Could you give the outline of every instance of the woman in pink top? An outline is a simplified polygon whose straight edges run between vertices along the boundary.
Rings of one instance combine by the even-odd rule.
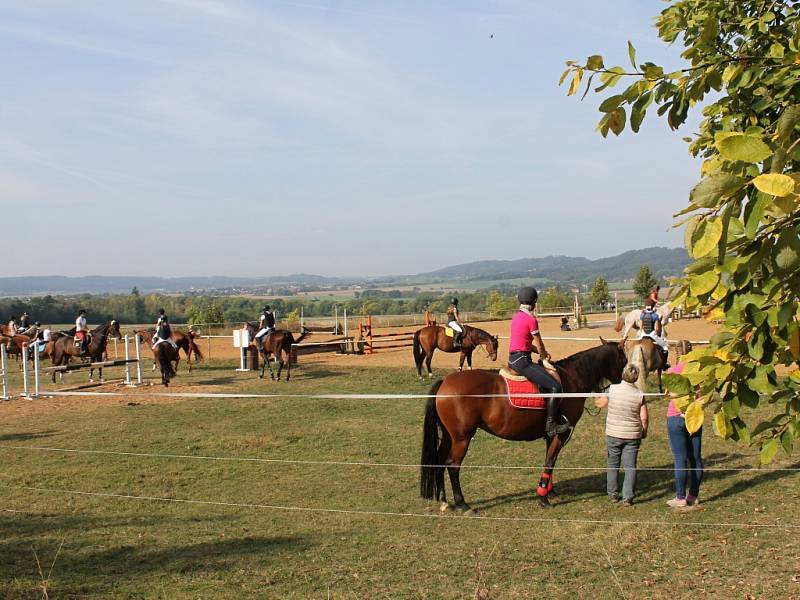
[[[509,352],[509,367],[524,376],[538,387],[543,394],[551,393],[559,394],[563,391],[560,383],[550,376],[542,365],[532,362],[531,355],[534,347],[541,358],[550,360],[550,356],[545,347],[539,331],[538,321],[532,312],[538,298],[538,292],[532,287],[524,287],[518,292],[519,309],[512,319]],[[559,422],[559,410],[560,398],[556,397],[547,398],[546,435],[551,438],[570,430],[570,425],[566,422]]]
[[[692,506],[698,503],[699,488],[703,477],[702,446],[702,427],[694,433],[690,434],[686,427],[684,415],[677,408],[673,397],[669,403],[667,411],[667,423],[668,437],[674,460],[676,497],[667,502],[669,506],[675,508]],[[666,372],[680,374],[684,371],[684,363],[678,363]],[[687,491],[687,475],[689,480],[689,486]]]

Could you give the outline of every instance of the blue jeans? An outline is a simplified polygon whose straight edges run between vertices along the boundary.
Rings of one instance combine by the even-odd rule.
[[[669,440],[674,459],[676,494],[677,499],[683,499],[687,496],[686,483],[688,474],[689,478],[689,485],[688,494],[694,497],[698,496],[703,474],[703,466],[701,452],[702,428],[693,434],[689,434],[686,428],[684,417],[680,416],[667,417],[667,427]]]
[[[635,495],[636,465],[641,439],[623,439],[606,435],[608,455],[607,486],[607,492],[610,499],[619,497],[618,482],[618,476],[621,457],[625,472],[622,496],[624,500],[633,500]]]

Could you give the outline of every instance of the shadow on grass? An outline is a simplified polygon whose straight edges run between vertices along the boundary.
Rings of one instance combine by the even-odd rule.
[[[606,474],[605,470],[572,479],[558,480],[558,467],[555,468],[555,489],[559,506],[606,496]],[[736,471],[705,471],[703,481],[722,481],[735,477],[739,478],[725,489],[711,496],[706,497],[705,502],[723,499],[768,483],[797,474],[787,471],[766,470],[754,476]],[[639,470],[637,474],[636,487],[637,497],[646,497],[647,501],[673,497],[675,482],[672,462],[661,465],[647,467],[658,469],[654,471]],[[471,503],[475,508],[486,509],[506,504],[537,500],[535,489],[539,479],[533,478],[530,487],[520,491],[491,498],[480,499]],[[712,454],[705,460],[714,460],[714,464],[721,464],[742,458],[747,459],[752,458],[741,454],[728,455]],[[800,468],[800,461],[784,468],[795,469]],[[620,473],[620,486],[622,482],[622,473]]]
[[[12,433],[0,435],[0,442],[23,441],[32,440],[47,437],[51,437],[58,432],[55,430],[46,430],[48,431],[34,432]]]

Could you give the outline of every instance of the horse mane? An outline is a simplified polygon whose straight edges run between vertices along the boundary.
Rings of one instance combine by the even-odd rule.
[[[608,362],[612,358],[612,354],[616,350],[612,347],[616,344],[610,344],[604,343],[603,345],[590,348],[576,353],[555,362],[555,364],[558,368],[566,370],[568,369],[573,370],[581,377],[589,378],[596,382],[604,378],[606,375],[597,371]],[[603,360],[599,362],[597,358],[602,358]]]

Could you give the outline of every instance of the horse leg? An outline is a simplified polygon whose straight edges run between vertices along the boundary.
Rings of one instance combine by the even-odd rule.
[[[442,437],[438,451],[437,465],[436,470],[436,488],[439,490],[437,499],[440,503],[440,512],[446,512],[450,508],[446,499],[446,492],[444,480],[445,468],[451,449],[452,441],[450,436],[446,429],[442,429]]]
[[[470,514],[474,512],[470,506],[465,502],[460,483],[460,467],[468,449],[474,431],[467,438],[461,439],[451,439],[451,447],[449,460],[446,463],[453,491],[454,503],[453,508],[458,511],[462,511]]]
[[[463,369],[463,364],[466,356],[464,350],[462,349],[460,353],[458,371],[462,371]]]
[[[660,367],[657,371],[658,380],[659,392],[663,394],[662,379],[662,371]]]
[[[428,376],[430,378],[434,377],[433,376],[431,368],[431,363],[433,354],[433,350],[430,350],[430,352],[426,352],[425,362],[427,370]]]
[[[270,373],[271,380],[275,380],[274,374],[270,361],[270,353],[269,353],[265,351],[264,358],[264,360]]]
[[[470,350],[466,355],[467,362],[469,371],[470,370],[472,370],[472,350]]]
[[[562,439],[559,435],[547,441],[546,456],[544,468],[536,492],[539,499],[540,506],[545,507],[550,507],[548,496],[553,490],[553,482],[552,475],[557,458],[563,445]]]
[[[289,349],[285,354],[287,362],[286,364],[287,370],[287,374],[286,379],[287,383],[290,379],[291,367],[291,349]]]

